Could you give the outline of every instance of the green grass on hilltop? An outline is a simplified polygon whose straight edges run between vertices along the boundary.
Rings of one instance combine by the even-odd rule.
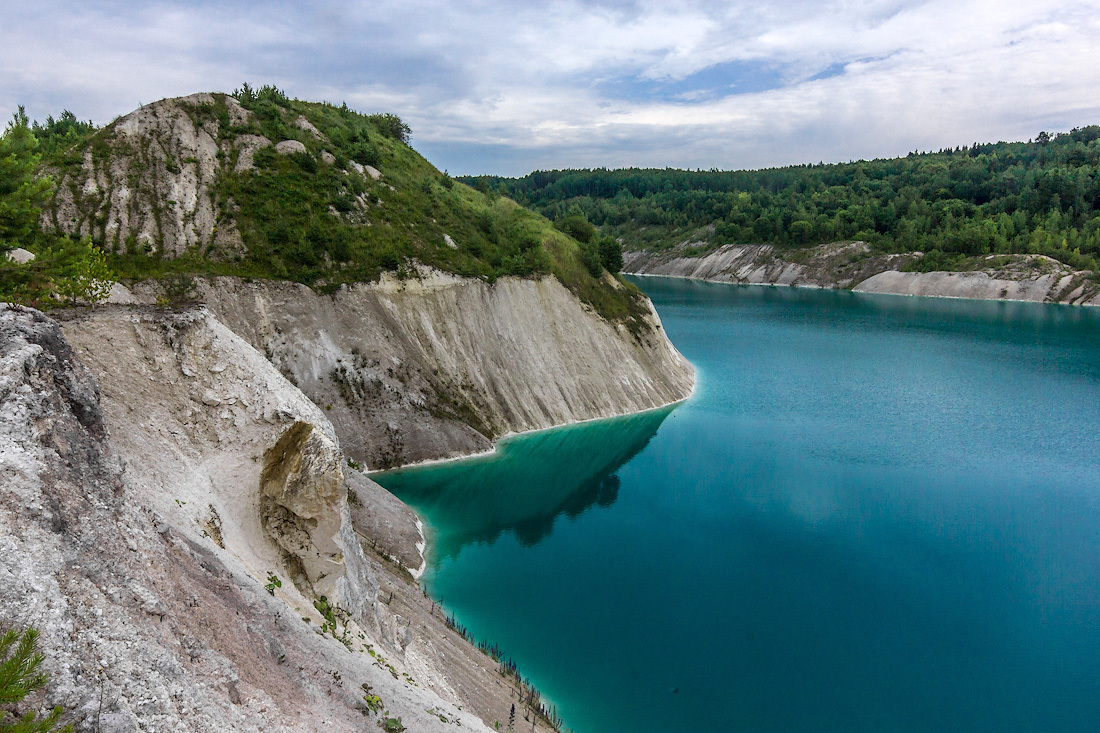
[[[383,272],[411,275],[414,262],[491,283],[501,276],[533,277],[551,274],[607,320],[637,323],[645,309],[637,289],[621,280],[610,280],[577,240],[555,229],[549,220],[500,195],[476,191],[435,168],[408,145],[409,129],[396,115],[364,115],[345,106],[290,99],[273,86],[254,90],[246,85],[231,95],[253,114],[247,124],[234,124],[225,94],[215,94],[209,103],[179,102],[196,125],[215,134],[222,152],[214,195],[222,217],[217,227],[236,227],[244,244],[244,252],[225,252],[212,245],[172,258],[161,255],[159,246],[109,238],[103,214],[80,212],[90,221],[92,243],[108,254],[109,265],[124,278],[139,279],[187,275],[220,275],[293,280],[327,292],[347,283],[376,280]],[[165,155],[157,141],[118,133],[117,122],[97,130],[66,112],[60,120],[34,126],[47,167],[68,185],[75,185],[89,150],[98,170],[109,170],[112,156],[125,155],[151,169],[154,155]],[[231,143],[241,135],[262,135],[271,141],[298,140],[308,152],[282,155],[269,146],[255,152],[253,169],[236,173],[238,147]],[[145,192],[158,220],[174,202],[155,192]],[[373,166],[383,174],[379,180],[352,172],[356,164]],[[191,160],[174,160],[167,155],[168,173],[178,173]],[[298,123],[303,117],[321,133],[321,138]],[[145,185],[131,174],[130,188]]]

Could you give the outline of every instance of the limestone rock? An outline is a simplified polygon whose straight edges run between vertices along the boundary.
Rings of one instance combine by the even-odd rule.
[[[274,145],[276,152],[285,155],[299,153],[308,154],[308,151],[304,144],[297,140],[284,140]]]
[[[346,494],[340,454],[336,444],[305,422],[299,421],[289,427],[272,447],[265,452],[260,480],[261,516],[267,534],[286,552],[293,569],[301,573],[307,594],[337,598],[337,583],[342,579],[344,554],[338,536],[344,517],[340,505]]]
[[[680,277],[718,282],[851,289],[859,292],[987,299],[1020,300],[1077,304],[1100,305],[1100,286],[1088,272],[1079,272],[1050,258],[1039,255],[990,255],[984,258],[988,264],[985,268],[966,272],[903,272],[903,268],[921,256],[920,252],[893,254],[873,253],[865,242],[841,242],[825,244],[799,251],[797,262],[786,259],[790,254],[769,245],[725,245],[699,256],[687,256],[683,250],[705,242],[686,242],[672,252],[624,251],[624,272],[638,274]]]
[[[220,163],[218,119],[202,114],[216,103],[214,95],[200,94],[144,105],[99,133],[112,153],[108,158],[97,157],[89,148],[80,167],[73,171],[51,171],[58,179],[57,195],[49,208],[43,212],[43,225],[73,236],[93,236],[113,247],[141,246],[156,249],[166,256],[177,257],[189,248],[211,242],[219,215],[212,193]],[[218,97],[225,100],[231,118],[246,120],[250,114],[229,97]]]
[[[271,141],[262,135],[246,135],[238,136],[235,143],[238,153],[237,161],[235,167],[235,171],[240,172],[251,170],[254,166],[254,157],[256,152],[261,149],[271,145]]]
[[[211,426],[200,422],[181,432],[172,427],[188,420],[188,384],[176,381],[177,358],[185,354],[205,367],[203,352],[235,350],[240,369],[202,377],[227,389],[227,372],[247,385],[250,369],[264,362],[250,358],[248,346],[212,325],[208,315],[138,315],[130,309],[97,309],[92,317],[66,322],[79,345],[72,349],[56,323],[32,309],[0,305],[0,616],[8,625],[38,627],[48,680],[44,703],[63,706],[78,732],[150,730],[179,731],[362,731],[361,682],[371,685],[410,730],[448,731],[454,728],[427,711],[438,708],[466,729],[487,731],[482,721],[428,688],[444,689],[427,667],[408,667],[396,642],[417,644],[415,633],[387,643],[377,628],[369,636],[400,672],[416,672],[421,686],[414,686],[372,664],[373,658],[315,633],[321,619],[303,597],[269,595],[254,574],[278,567],[256,553],[241,520],[254,515],[260,467],[246,455],[257,447],[250,437],[278,437],[280,429],[251,428],[249,408],[236,407],[235,443],[208,442]],[[208,514],[201,493],[221,504],[228,550],[206,537],[196,519]],[[268,372],[255,377],[262,391],[294,389]],[[101,378],[108,377],[102,393],[80,354],[92,357]],[[317,411],[312,432],[328,438],[322,415]],[[254,484],[236,481],[239,471],[253,471]],[[124,472],[113,441],[128,460]],[[491,671],[479,673],[491,684]]]
[[[36,255],[25,249],[21,248],[13,248],[7,252],[7,258],[8,260],[17,264],[25,264],[34,260]]]
[[[295,126],[311,135],[318,140],[326,140],[325,136],[307,119],[303,116],[299,115],[295,120]]]
[[[360,175],[367,176],[375,180],[381,179],[381,172],[372,166],[360,164],[356,161],[352,160],[347,163],[351,169]]]
[[[120,283],[116,282],[112,284],[110,292],[107,299],[107,304],[126,305],[134,304],[138,302],[128,288]]]

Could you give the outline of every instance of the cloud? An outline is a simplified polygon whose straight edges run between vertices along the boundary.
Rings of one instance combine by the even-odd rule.
[[[910,150],[1001,139],[1025,139],[1042,130],[1100,122],[1100,2],[929,0],[675,2],[562,0],[445,2],[380,0],[317,4],[228,2],[70,3],[45,0],[12,9],[0,34],[0,107],[11,110],[20,102],[37,118],[66,109],[103,123],[145,101],[202,90],[230,90],[244,81],[277,84],[299,98],[343,101],[364,111],[395,111],[412,124],[416,147],[451,173],[492,172],[518,175],[537,167],[616,166],[752,167],[903,154]]]

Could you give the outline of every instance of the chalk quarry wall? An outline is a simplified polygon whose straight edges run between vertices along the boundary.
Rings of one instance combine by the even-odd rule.
[[[287,581],[271,595],[262,586],[268,572],[289,573],[281,544],[264,529],[261,489],[264,455],[290,427],[308,423],[308,440],[291,441],[290,452],[326,468],[320,474],[336,482],[338,448],[324,416],[261,357],[203,311],[168,316],[116,309],[65,324],[76,347],[72,349],[55,322],[32,310],[0,305],[0,617],[6,625],[39,627],[50,680],[43,702],[65,706],[78,730],[85,731],[356,731],[373,722],[360,709],[366,683],[411,730],[487,729],[463,704],[428,651],[414,652],[412,623],[380,607],[376,591],[388,575],[359,549],[348,518],[346,494],[327,492],[307,479],[281,482],[298,501],[283,499],[288,513],[310,511],[332,535],[300,538],[308,559],[320,560],[326,578],[307,577],[301,587]],[[322,619],[311,605],[319,586],[353,610],[351,650],[317,631]],[[368,645],[387,657],[393,673],[365,651]],[[479,670],[491,686],[493,672]],[[416,686],[398,675],[415,675]]]
[[[902,272],[904,267],[918,258],[920,253],[876,254],[864,242],[841,242],[800,250],[782,250],[770,245],[726,245],[700,256],[686,256],[681,248],[667,252],[628,251],[624,253],[625,273],[670,276],[742,284],[759,284],[846,289],[862,292],[940,297],[1017,300],[1089,305],[1100,305],[1100,283],[1091,277],[1093,273],[1076,271],[1048,257],[1037,255],[987,256],[985,268],[960,272]]]
[[[533,279],[504,278],[492,284],[432,271],[403,281],[386,275],[380,282],[346,287],[329,296],[295,283],[218,278],[196,282],[195,295],[224,323],[260,351],[326,413],[347,455],[373,469],[484,451],[504,434],[635,412],[668,404],[690,396],[694,382],[694,368],[671,346],[651,305],[646,328],[636,336],[625,327],[610,324],[588,309],[554,278]],[[152,286],[138,286],[133,294],[145,301],[156,299]]]

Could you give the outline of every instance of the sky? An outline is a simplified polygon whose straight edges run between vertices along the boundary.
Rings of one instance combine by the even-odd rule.
[[[1031,139],[1041,130],[1060,131],[1100,122],[1100,1],[901,0],[674,2],[554,0],[345,0],[338,2],[163,1],[127,2],[36,0],[9,3],[0,26],[0,112],[7,115],[21,103],[36,120],[67,109],[100,125],[159,98],[270,83],[301,99],[341,102],[364,112],[395,112],[413,127],[412,145],[438,167],[456,174],[522,175],[536,169],[583,167],[665,167],[739,169],[893,156],[972,143]]]

